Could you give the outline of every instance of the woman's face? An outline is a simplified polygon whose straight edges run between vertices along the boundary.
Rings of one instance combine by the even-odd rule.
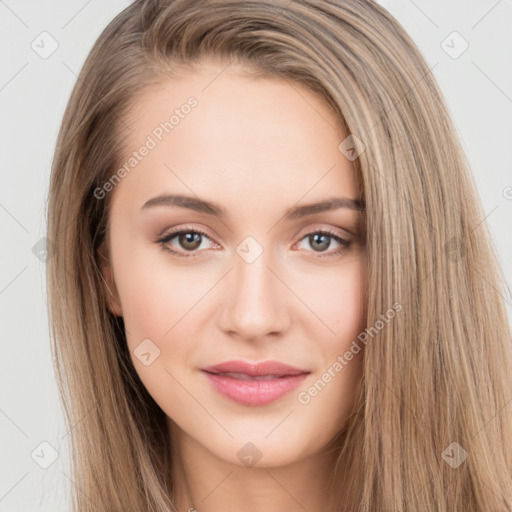
[[[279,466],[318,454],[342,427],[352,405],[355,388],[361,376],[362,350],[348,361],[344,356],[364,326],[364,266],[363,214],[345,201],[328,209],[310,206],[334,199],[356,200],[353,163],[337,148],[346,137],[325,102],[301,86],[274,79],[253,79],[211,64],[146,90],[131,109],[123,172],[97,192],[100,201],[113,194],[110,220],[110,263],[104,266],[105,277],[114,281],[111,311],[123,317],[133,365],[148,391],[170,419],[169,423],[176,437],[220,459],[240,465]],[[278,366],[258,370],[254,365],[268,360],[296,368],[298,373]],[[228,361],[238,361],[232,367],[210,368]]]

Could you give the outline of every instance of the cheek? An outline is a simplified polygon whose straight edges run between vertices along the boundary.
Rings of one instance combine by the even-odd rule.
[[[133,365],[144,386],[152,397],[164,410],[169,404],[186,402],[187,397],[178,384],[185,381],[184,374],[194,350],[194,336],[190,329],[187,313],[193,316],[191,309],[197,301],[197,292],[192,291],[167,275],[159,272],[154,267],[125,277],[122,306],[128,347]],[[166,410],[167,414],[174,411]]]
[[[335,268],[331,273],[317,277],[317,287],[310,286],[306,301],[317,316],[310,315],[310,333],[321,328],[326,334],[316,338],[311,334],[310,339],[320,340],[311,348],[321,355],[322,364],[318,366],[316,378],[309,387],[303,388],[298,401],[308,412],[310,418],[323,417],[325,432],[335,432],[344,422],[353,404],[356,388],[362,377],[364,345],[358,341],[358,335],[364,330],[366,323],[366,310],[364,301],[365,291],[365,276],[362,258],[347,263],[343,269]],[[318,323],[319,317],[325,325]]]
[[[316,273],[304,282],[301,292],[304,301],[316,315],[308,315],[312,323],[319,320],[325,325],[321,328],[327,333],[323,338],[328,340],[328,345],[331,349],[335,347],[340,351],[346,342],[350,343],[349,338],[358,334],[359,330],[363,328],[366,320],[364,299],[365,293],[364,268],[361,258],[355,258],[342,266],[330,269],[321,273]]]
[[[148,391],[159,404],[175,399],[179,396],[179,387],[173,377],[180,382],[193,354],[197,351],[197,330],[201,329],[201,318],[207,301],[202,300],[207,294],[212,285],[212,276],[200,271],[189,272],[179,266],[172,267],[163,255],[154,258],[156,250],[146,250],[134,248],[130,253],[119,253],[116,262],[116,282],[121,301],[128,348],[135,369]]]
[[[130,342],[134,343],[139,339],[149,338],[157,340],[173,334],[174,330],[178,328],[187,315],[208,291],[211,286],[211,278],[201,272],[188,272],[182,267],[170,264],[159,248],[134,250],[131,254],[117,260],[116,277],[127,333],[132,335]]]

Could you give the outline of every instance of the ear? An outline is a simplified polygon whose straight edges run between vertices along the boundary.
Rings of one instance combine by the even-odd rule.
[[[104,279],[105,289],[109,310],[116,316],[122,317],[122,308],[118,292],[114,280],[113,271],[108,251],[106,247],[106,243],[104,241],[98,250],[101,272]]]

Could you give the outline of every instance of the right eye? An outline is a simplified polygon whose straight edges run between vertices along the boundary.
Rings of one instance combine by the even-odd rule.
[[[200,252],[204,239],[211,240],[209,236],[204,232],[196,228],[181,228],[181,229],[173,231],[161,237],[157,238],[156,242],[160,244],[163,250],[165,250],[178,257],[182,257],[186,258],[191,257],[195,257],[195,253]],[[171,243],[175,238],[182,249],[177,250],[173,249]],[[187,252],[192,254],[186,254]]]

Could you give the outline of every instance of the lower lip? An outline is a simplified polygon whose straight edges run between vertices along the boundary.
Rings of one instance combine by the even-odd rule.
[[[308,374],[302,374],[276,378],[271,380],[240,380],[235,378],[204,372],[216,390],[222,394],[241,404],[253,406],[265,405],[275,401],[298,387]]]

